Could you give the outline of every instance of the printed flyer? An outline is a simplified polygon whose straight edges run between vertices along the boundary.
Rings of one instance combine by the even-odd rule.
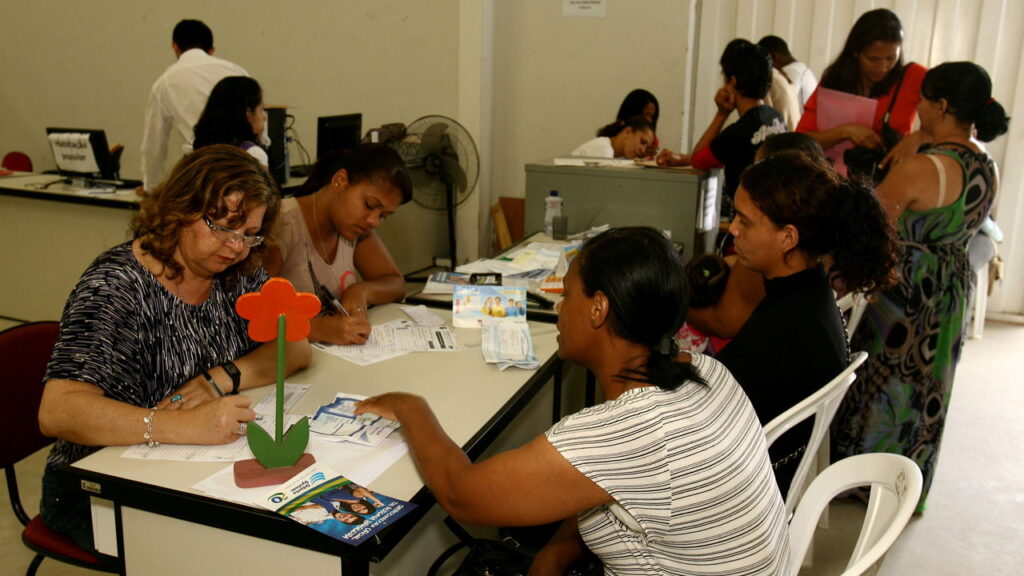
[[[318,462],[311,466],[265,496],[258,504],[340,541],[355,545],[360,543],[415,508],[413,504],[376,493],[338,474]]]

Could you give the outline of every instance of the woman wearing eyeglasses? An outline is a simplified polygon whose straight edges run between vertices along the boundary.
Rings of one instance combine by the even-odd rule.
[[[269,276],[260,266],[265,234],[277,216],[279,201],[275,184],[258,162],[236,146],[213,144],[182,158],[166,181],[143,200],[132,227],[134,239],[102,253],[85,272],[64,307],[60,335],[49,364],[38,420],[44,435],[58,438],[49,455],[43,481],[42,517],[51,529],[69,536],[82,547],[93,550],[89,499],[54,482],[53,468],[77,461],[102,446],[144,444],[220,444],[235,441],[255,416],[248,397],[235,395],[238,390],[265,385],[275,380],[275,343],[259,344],[248,337],[246,323],[233,309],[239,295],[259,290]],[[308,365],[311,355],[308,341],[287,344],[286,373]]]
[[[412,197],[412,183],[404,162],[397,152],[383,144],[363,144],[350,151],[327,153],[317,160],[298,198],[288,198],[281,202],[281,216],[272,229],[273,246],[267,252],[266,267],[270,274],[288,278],[298,290],[316,293],[323,304],[323,314],[311,321],[310,341],[344,345],[365,344],[371,329],[366,313],[368,306],[402,300],[405,294],[404,278],[375,229]]]

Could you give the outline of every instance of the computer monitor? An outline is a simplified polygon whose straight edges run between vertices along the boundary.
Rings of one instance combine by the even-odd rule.
[[[51,148],[59,173],[66,178],[79,179],[87,181],[96,180],[118,181],[119,167],[109,148],[104,130],[64,128],[54,128],[50,127],[46,129]]]
[[[337,150],[351,150],[359,145],[362,135],[362,114],[352,114],[322,117],[318,117],[317,130],[317,154],[318,158],[329,152]]]

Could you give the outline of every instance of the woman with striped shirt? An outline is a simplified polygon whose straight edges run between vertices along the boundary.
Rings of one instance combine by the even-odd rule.
[[[789,571],[788,535],[783,502],[774,480],[761,427],[748,400],[728,371],[712,358],[678,353],[672,338],[686,317],[687,291],[682,262],[670,241],[651,228],[612,229],[588,242],[571,264],[559,313],[559,356],[593,371],[607,401],[567,417],[525,446],[474,464],[441,429],[427,403],[421,397],[393,392],[357,404],[357,413],[370,412],[400,421],[418,469],[443,508],[457,520],[478,525],[521,526],[563,521],[553,540],[537,554],[530,574],[563,574],[589,550],[603,562],[606,574],[783,574]]]

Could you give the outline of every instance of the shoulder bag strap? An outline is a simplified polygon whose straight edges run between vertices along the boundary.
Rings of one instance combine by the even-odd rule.
[[[883,118],[883,124],[889,124],[889,119],[895,103],[898,97],[907,68],[912,63],[908,63],[901,68],[894,93],[891,99],[887,110]]]

